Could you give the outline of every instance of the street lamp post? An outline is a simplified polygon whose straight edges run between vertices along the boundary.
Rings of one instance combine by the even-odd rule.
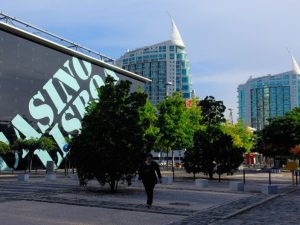
[[[165,85],[166,89],[166,95],[167,97],[169,93],[168,92],[168,86],[171,86],[172,84],[172,82],[167,81]]]
[[[232,124],[233,124],[233,109],[231,108],[227,109],[229,110],[229,117]]]
[[[173,179],[174,181],[174,152],[171,148],[172,158],[172,165]],[[166,87],[166,97],[169,96],[168,90],[168,86],[170,86],[173,84],[171,83],[173,82],[167,81],[165,85]],[[168,166],[168,161],[169,157],[168,156],[168,151],[167,154],[167,168]]]

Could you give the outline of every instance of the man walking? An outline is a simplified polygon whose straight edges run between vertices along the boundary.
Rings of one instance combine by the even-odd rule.
[[[159,166],[154,160],[153,162],[153,158],[152,154],[148,153],[146,158],[139,170],[139,180],[143,180],[142,181],[144,185],[147,196],[147,207],[150,208],[152,204],[153,200],[153,192],[155,185],[158,182],[157,177],[157,175],[160,183],[161,183],[161,175],[160,171]]]

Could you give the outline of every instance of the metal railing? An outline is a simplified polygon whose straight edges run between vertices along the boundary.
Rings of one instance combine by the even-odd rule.
[[[114,65],[115,64],[115,60],[98,52],[82,46],[76,43],[61,37],[57,35],[29,24],[18,19],[13,17],[11,17],[1,12],[0,13],[0,21],[13,26],[24,30],[28,32],[54,42],[58,44],[62,45],[68,48],[73,49],[77,51],[92,57],[100,60]]]

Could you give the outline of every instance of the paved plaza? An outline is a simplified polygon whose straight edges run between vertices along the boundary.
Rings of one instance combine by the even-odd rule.
[[[297,205],[300,205],[299,191],[290,185],[290,173],[272,174],[272,182],[279,185],[280,194],[272,196],[261,194],[260,187],[268,182],[268,174],[262,174],[252,173],[246,174],[246,184],[244,192],[229,191],[228,186],[229,181],[242,181],[242,174],[222,177],[221,183],[216,180],[210,181],[208,188],[200,188],[195,186],[191,176],[178,171],[175,182],[170,185],[160,184],[155,188],[154,206],[150,209],[145,207],[145,195],[142,185],[138,183],[129,187],[125,184],[121,184],[118,193],[110,194],[108,186],[102,187],[95,181],[89,182],[87,187],[79,187],[77,181],[59,174],[56,181],[45,181],[44,174],[33,174],[28,182],[17,181],[14,175],[0,175],[0,211],[1,225],[13,225],[24,224],[28,225],[85,224],[126,225],[148,225],[213,224],[264,224],[265,219],[274,220],[272,224],[295,224],[294,221],[298,221],[300,217],[290,217],[289,215],[298,210]],[[164,172],[164,176],[170,175],[169,172]],[[250,206],[248,210],[243,210]],[[282,223],[283,219],[287,223]],[[271,214],[273,219],[269,218]]]
[[[294,225],[300,223],[300,213],[299,215],[300,207],[300,191],[299,189],[290,193],[279,196],[272,201],[269,201],[262,205],[230,218],[222,220],[215,222],[210,225],[257,225],[261,224],[284,225]]]

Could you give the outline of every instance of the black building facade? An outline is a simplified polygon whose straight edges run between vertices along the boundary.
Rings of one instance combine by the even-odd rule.
[[[36,155],[42,165],[46,166],[47,161],[54,160],[57,166],[60,165],[67,153],[62,149],[66,143],[65,136],[81,128],[81,121],[85,112],[85,108],[90,101],[97,98],[97,88],[103,85],[105,80],[108,75],[112,76],[117,80],[130,80],[132,83],[132,90],[135,90],[138,86],[143,87],[147,79],[86,55],[50,41],[42,38],[10,25],[0,22],[0,141],[11,143],[18,137],[25,138],[33,137],[38,138],[45,134],[51,135],[57,144],[59,150],[51,155],[47,151],[37,150]],[[18,168],[21,157],[26,157],[26,151],[22,155],[12,154],[0,157],[0,169]]]

